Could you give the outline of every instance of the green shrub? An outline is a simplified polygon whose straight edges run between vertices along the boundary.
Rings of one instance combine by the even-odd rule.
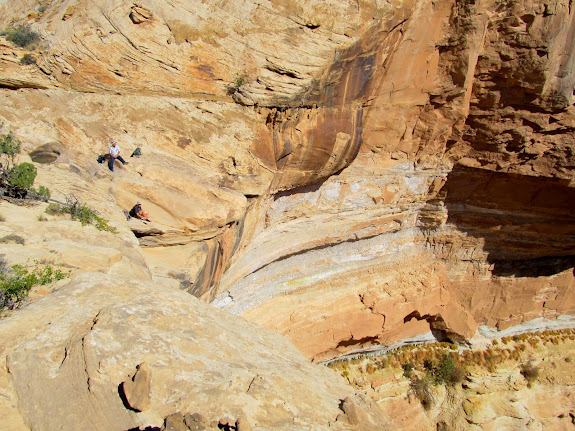
[[[34,31],[28,26],[24,25],[20,25],[12,28],[6,31],[5,34],[7,40],[13,42],[17,46],[24,48],[30,48],[34,44],[40,41],[40,34]]]
[[[21,164],[14,166],[10,171],[8,175],[8,185],[16,189],[27,190],[31,187],[34,182],[35,178],[37,174],[37,170],[33,164],[25,162]]]
[[[0,135],[0,153],[5,155],[13,161],[15,156],[20,153],[20,148],[21,142],[14,137],[11,131],[6,134]],[[2,128],[2,124],[0,124],[0,129]]]
[[[403,374],[403,376],[407,378],[411,378],[412,376],[412,372],[414,368],[415,367],[411,364],[407,363],[406,364],[402,364]]]
[[[445,354],[441,359],[438,364],[434,369],[433,373],[438,384],[450,382],[453,371],[455,367],[452,356],[451,355]]]
[[[77,220],[84,226],[90,224],[95,226],[98,230],[111,232],[112,233],[117,233],[117,229],[109,225],[107,220],[100,216],[97,211],[90,208],[73,197],[69,197],[65,205],[50,203],[46,209],[46,213],[51,215],[62,214],[69,214],[73,220]]]
[[[45,200],[49,198],[50,194],[49,190],[45,187],[39,186],[38,190],[31,189],[37,174],[36,167],[30,163],[17,164],[17,157],[21,149],[21,142],[13,137],[12,132],[0,135],[0,188],[3,195],[12,197],[21,198],[27,197],[29,190],[34,198],[38,198]],[[0,130],[3,125],[0,122]]]
[[[35,195],[39,198],[46,200],[50,198],[50,190],[46,187],[45,187],[41,185],[37,188],[39,189],[32,188],[31,187],[30,192]]]
[[[30,54],[25,54],[21,57],[20,62],[20,64],[25,65],[29,65],[36,64],[36,61],[34,57]]]
[[[48,265],[41,267],[36,260],[35,266],[31,271],[22,265],[16,264],[11,267],[11,270],[7,270],[2,260],[0,271],[0,308],[5,309],[5,308],[12,309],[19,305],[27,296],[32,287],[36,285],[44,285],[69,277],[70,272],[65,273]]]
[[[236,74],[234,78],[233,82],[227,85],[226,90],[228,95],[232,95],[237,91],[238,91],[241,86],[246,83],[247,79],[247,74],[243,73],[245,74]]]
[[[408,398],[412,393],[420,401],[425,410],[429,410],[433,406],[434,402],[434,397],[432,391],[433,379],[427,374],[422,378],[415,376],[410,380],[410,389],[408,393]]]
[[[434,384],[438,385],[441,384],[456,384],[461,382],[465,376],[465,371],[458,365],[454,363],[453,357],[449,354],[444,354],[437,364],[430,360],[424,361],[424,368],[426,369],[426,373],[433,379]]]

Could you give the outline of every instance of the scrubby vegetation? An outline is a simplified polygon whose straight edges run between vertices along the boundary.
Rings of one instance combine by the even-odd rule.
[[[22,245],[25,245],[25,240],[21,236],[13,234],[10,234],[0,238],[0,243],[9,243],[11,242]]]
[[[404,375],[410,379],[410,390],[409,394],[413,394],[422,404],[426,409],[431,408],[434,400],[432,390],[432,386],[443,385],[455,385],[461,383],[464,378],[466,373],[464,369],[460,366],[458,361],[456,362],[451,354],[446,353],[438,360],[430,359],[426,359],[423,364],[424,371],[417,374]],[[404,371],[408,365],[410,369],[414,370],[417,368],[410,364],[403,364]]]
[[[66,204],[52,203],[47,207],[46,212],[51,215],[64,214],[69,214],[73,220],[77,220],[84,226],[89,224],[95,226],[98,230],[111,232],[112,233],[117,233],[117,229],[109,225],[107,220],[100,216],[98,212],[82,203],[73,196],[67,198]]]
[[[29,199],[46,201],[50,200],[51,193],[47,187],[41,185],[36,188],[32,187],[37,174],[36,166],[26,162],[19,164],[18,159],[21,149],[21,142],[15,138],[11,131],[0,135],[0,196],[21,199]],[[77,220],[83,225],[92,224],[99,230],[117,233],[117,229],[109,225],[107,220],[102,217],[97,211],[82,203],[73,196],[66,198],[66,203],[51,203],[45,211],[49,214],[69,214],[73,220]],[[44,220],[41,215],[38,220]]]
[[[409,381],[408,398],[414,397],[420,401],[423,407],[427,409],[433,407],[435,388],[441,385],[448,387],[458,387],[462,383],[464,388],[469,375],[491,373],[496,373],[501,366],[505,369],[514,368],[522,375],[529,388],[541,378],[541,368],[531,360],[531,355],[540,350],[559,345],[567,341],[571,342],[575,340],[575,329],[565,329],[561,330],[551,330],[538,333],[528,333],[506,337],[493,341],[492,345],[480,350],[472,350],[449,343],[430,343],[418,345],[408,345],[375,357],[358,357],[351,359],[330,362],[328,366],[339,373],[358,389],[363,389],[375,387],[372,382],[391,381],[401,376]],[[566,357],[565,362],[570,364],[571,358]]]
[[[46,200],[50,195],[49,190],[45,187],[41,186],[36,190],[32,188],[35,179],[37,174],[36,168],[33,164],[25,162],[20,164],[18,162],[18,156],[21,150],[21,142],[15,138],[11,131],[5,134],[0,134],[0,192],[2,196],[18,198],[25,198],[30,192],[32,198]],[[0,124],[0,131],[2,128],[2,124]]]
[[[27,297],[32,287],[38,285],[44,285],[69,277],[70,272],[64,272],[49,265],[41,265],[36,260],[34,267],[30,269],[18,264],[13,265],[8,269],[2,259],[0,262],[0,309],[13,309],[21,304],[23,300]]]
[[[30,54],[24,54],[20,60],[20,64],[25,65],[29,65],[36,64],[36,61],[34,57]]]
[[[240,87],[246,83],[248,77],[246,73],[242,73],[244,74],[236,74],[233,81],[229,84],[227,85],[226,90],[228,95],[232,95],[237,91],[241,88]]]
[[[527,360],[529,361],[525,363],[520,366],[520,372],[527,381],[528,382],[528,386],[530,386],[538,379],[539,375],[539,368],[534,365],[531,360]]]
[[[39,42],[41,38],[39,33],[32,30],[29,26],[23,25],[19,25],[4,31],[1,34],[5,36],[7,40],[15,44],[16,46],[29,49],[34,48]]]
[[[416,397],[420,401],[422,405],[426,410],[431,408],[435,401],[432,390],[434,383],[433,379],[427,374],[426,374],[421,377],[417,376],[413,376],[410,381],[410,389],[408,393],[408,397],[412,395]]]

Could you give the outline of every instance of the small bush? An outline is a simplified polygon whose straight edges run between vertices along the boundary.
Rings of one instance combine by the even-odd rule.
[[[411,378],[412,376],[412,372],[414,368],[414,367],[412,364],[408,363],[402,365],[403,372],[403,376],[407,378]]]
[[[452,372],[449,382],[454,385],[461,383],[464,379],[466,375],[466,373],[464,369],[458,366],[455,366]]]
[[[40,14],[46,11],[47,7],[46,5],[42,5],[38,7],[38,11]]]
[[[70,272],[65,273],[48,265],[41,268],[36,260],[35,266],[30,272],[26,267],[16,264],[11,267],[11,270],[6,270],[4,262],[2,260],[0,271],[0,308],[5,309],[12,309],[19,305],[28,295],[32,287],[36,285],[44,285],[69,277]]]
[[[528,362],[521,365],[520,368],[520,372],[523,376],[528,382],[529,386],[530,385],[538,379],[539,375],[539,368],[533,365],[531,361],[528,361]]]
[[[370,363],[366,365],[366,373],[371,375],[377,371],[377,366],[371,363]]]
[[[19,140],[15,139],[12,132],[8,132],[7,134],[0,135],[0,153],[5,155],[13,161],[15,156],[20,153],[20,149],[21,143]]]
[[[111,232],[112,233],[117,233],[117,229],[109,225],[107,220],[100,216],[96,210],[94,210],[83,204],[73,197],[69,197],[65,205],[51,203],[46,209],[46,213],[51,215],[64,214],[70,214],[73,220],[77,220],[84,226],[90,224],[95,226],[98,230]]]
[[[20,60],[20,64],[25,65],[29,65],[36,64],[36,61],[34,57],[30,54],[24,54]]]
[[[424,363],[424,368],[433,380],[434,384],[456,384],[461,382],[465,376],[465,372],[459,365],[455,364],[452,356],[445,353],[436,365],[433,361],[426,360]]]
[[[227,92],[228,95],[232,95],[237,91],[238,91],[240,87],[246,83],[247,79],[247,74],[243,73],[245,74],[236,74],[232,83],[228,84],[226,88]]]
[[[8,185],[15,189],[27,190],[31,187],[34,182],[35,178],[37,174],[37,170],[33,164],[25,162],[21,164],[14,166],[10,171],[8,175]]]
[[[25,198],[34,182],[37,172],[35,166],[30,163],[17,164],[17,157],[20,152],[21,146],[21,142],[13,137],[12,131],[5,134],[0,134],[0,187],[2,195],[18,198]],[[39,189],[41,195],[45,198],[45,193],[49,193],[47,188],[40,186]],[[0,122],[0,130],[3,125]],[[33,191],[33,195],[39,192]]]
[[[41,199],[46,200],[50,198],[50,190],[46,187],[45,187],[41,185],[37,188],[39,189],[32,188],[30,189],[30,193]]]
[[[5,35],[7,40],[13,42],[17,46],[24,48],[32,47],[32,45],[40,41],[40,34],[34,31],[28,26],[21,25],[5,31]]]
[[[21,236],[13,234],[10,234],[0,238],[0,243],[6,243],[13,242],[17,244],[23,245],[25,244],[25,240]]]
[[[429,410],[433,406],[434,402],[434,397],[432,391],[432,386],[433,382],[429,375],[426,375],[422,378],[416,376],[411,379],[410,385],[410,389],[408,393],[408,397],[412,394],[420,401],[425,410]]]

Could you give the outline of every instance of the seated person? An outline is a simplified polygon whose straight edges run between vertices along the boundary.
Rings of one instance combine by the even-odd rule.
[[[142,209],[142,205],[140,201],[138,201],[134,207],[130,210],[129,215],[136,218],[148,221],[152,221],[149,218],[149,212]]]

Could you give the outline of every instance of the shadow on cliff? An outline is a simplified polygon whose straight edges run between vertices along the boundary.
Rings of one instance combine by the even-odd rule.
[[[535,177],[513,174],[493,172],[488,170],[456,166],[449,175],[442,192],[448,213],[447,223],[483,243],[483,250],[488,253],[487,261],[493,265],[492,275],[504,276],[527,277],[549,276],[575,267],[575,188],[569,187],[569,181],[550,178]]]

